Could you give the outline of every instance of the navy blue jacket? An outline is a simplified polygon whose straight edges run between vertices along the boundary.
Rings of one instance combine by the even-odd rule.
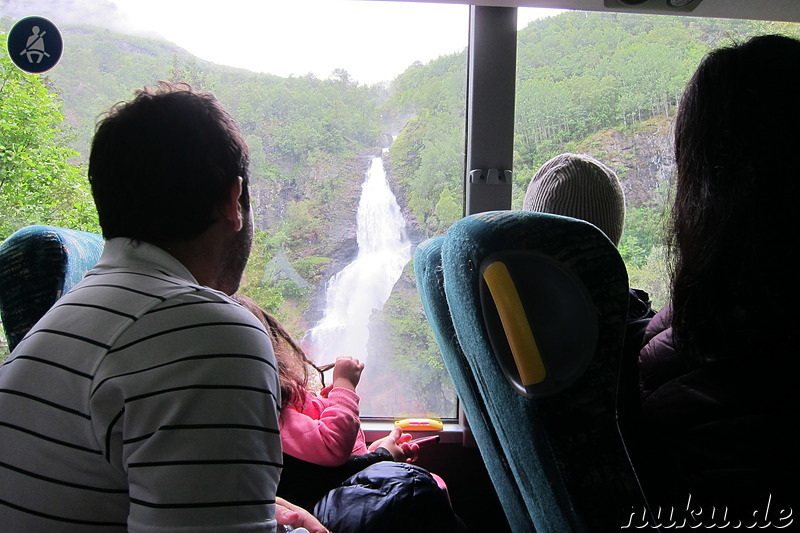
[[[330,530],[336,533],[407,533],[411,531],[428,531],[440,533],[457,533],[467,531],[462,521],[455,515],[445,494],[426,470],[411,464],[387,461],[377,463],[348,478],[337,488],[328,492],[314,507],[313,514]]]

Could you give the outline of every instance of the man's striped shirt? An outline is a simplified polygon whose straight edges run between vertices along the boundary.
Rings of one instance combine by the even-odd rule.
[[[124,239],[109,239],[99,263],[74,289],[62,298],[17,346],[0,370],[0,527],[4,531],[160,531],[274,531],[274,500],[281,467],[281,449],[278,427],[279,386],[270,339],[256,317],[221,293],[199,285],[181,263],[157,247]]]

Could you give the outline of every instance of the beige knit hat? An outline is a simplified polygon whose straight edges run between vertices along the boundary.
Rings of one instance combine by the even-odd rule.
[[[614,171],[590,156],[582,154],[563,153],[553,158],[544,164],[534,176],[529,185],[523,204],[524,210],[563,215],[588,221],[602,230],[615,245],[619,244],[623,229],[625,214],[625,199],[619,180]]]

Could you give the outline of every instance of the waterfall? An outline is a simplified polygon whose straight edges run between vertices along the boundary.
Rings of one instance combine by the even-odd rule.
[[[307,338],[310,356],[318,363],[331,362],[338,356],[349,355],[366,362],[370,315],[375,311],[383,308],[411,255],[411,245],[406,232],[406,224],[399,206],[387,182],[381,157],[374,157],[363,183],[357,214],[357,234],[358,254],[354,260],[329,280],[326,291],[326,307],[322,318],[309,332]]]

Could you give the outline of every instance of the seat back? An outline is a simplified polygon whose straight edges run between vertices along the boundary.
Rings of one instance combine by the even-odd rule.
[[[418,245],[414,258],[415,276],[426,316],[431,325],[443,358],[444,363],[457,391],[461,407],[464,412],[475,441],[496,452],[482,455],[500,502],[521,501],[522,496],[511,472],[508,460],[504,457],[497,433],[492,425],[487,412],[483,408],[480,392],[457,338],[444,291],[444,282],[441,261],[441,249],[444,242],[444,237],[434,237]],[[512,531],[533,531],[533,524],[530,517],[522,506],[503,506],[510,523],[518,525]]]
[[[104,246],[103,237],[97,234],[45,225],[33,225],[18,230],[0,244],[0,313],[10,352],[30,329],[58,299],[77,283],[98,261]]]
[[[642,495],[618,430],[616,418],[616,395],[628,303],[627,273],[615,246],[594,225],[571,218],[532,212],[506,211],[475,214],[456,222],[440,242],[442,288],[436,288],[421,264],[414,264],[427,315],[432,324],[470,425],[485,426],[474,434],[513,531],[615,531],[627,523],[632,511],[645,509]],[[430,242],[417,249],[417,259],[427,256]],[[442,307],[442,291],[451,322]]]

